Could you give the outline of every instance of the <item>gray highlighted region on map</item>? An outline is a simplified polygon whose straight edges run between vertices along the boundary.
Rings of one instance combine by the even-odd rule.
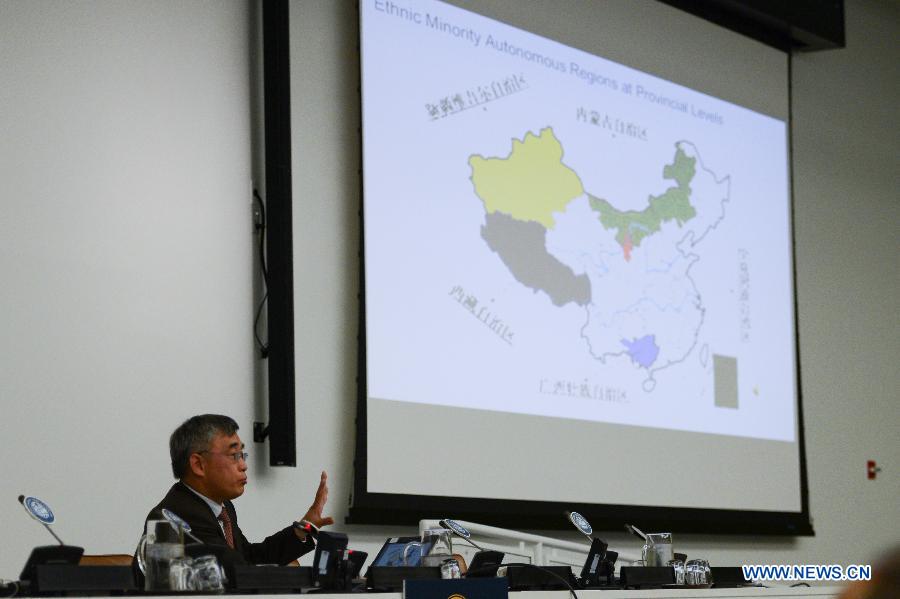
[[[738,385],[737,358],[723,355],[713,354],[714,388],[714,402],[716,407],[720,407],[737,409],[739,407],[738,402]]]
[[[586,274],[577,275],[567,266],[548,253],[545,246],[546,230],[540,223],[520,221],[500,212],[486,213],[486,221],[481,230],[481,236],[492,250],[498,255],[517,280],[527,287],[545,292],[555,306],[562,306],[571,302],[584,306],[591,302],[591,288],[589,279]]]

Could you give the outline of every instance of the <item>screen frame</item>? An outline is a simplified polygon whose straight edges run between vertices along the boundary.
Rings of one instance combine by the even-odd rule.
[[[362,176],[360,180],[360,249],[358,333],[358,385],[353,485],[346,524],[413,525],[424,519],[456,518],[506,528],[548,530],[564,530],[572,528],[565,513],[576,510],[586,516],[597,531],[621,531],[626,523],[640,522],[643,528],[685,533],[708,533],[734,535],[815,536],[810,515],[803,412],[797,291],[794,183],[791,52],[787,51],[788,116],[786,124],[789,183],[789,223],[791,238],[791,282],[796,373],[797,443],[799,459],[801,511],[738,510],[638,505],[555,502],[368,492],[367,369],[366,349],[365,196]],[[641,472],[623,470],[621,465],[597,463],[597,476],[606,478],[613,483],[627,482],[629,477],[642,476]],[[361,172],[366,168],[363,162],[363,122],[359,130],[359,152]],[[360,60],[358,78],[359,106],[362,113],[362,60]],[[362,48],[361,4],[357,13],[360,53]],[[447,467],[465,468],[465,460]],[[527,464],[511,464],[509,468],[528,468]]]

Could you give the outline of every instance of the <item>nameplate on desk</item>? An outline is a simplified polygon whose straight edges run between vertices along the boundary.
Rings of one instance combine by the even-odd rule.
[[[505,578],[481,578],[479,579],[471,579],[405,580],[403,586],[403,599],[508,599],[508,586]]]

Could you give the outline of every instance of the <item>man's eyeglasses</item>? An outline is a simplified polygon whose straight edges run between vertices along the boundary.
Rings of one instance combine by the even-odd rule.
[[[226,453],[216,452],[208,450],[203,450],[196,453],[208,453],[217,455],[221,455],[232,460],[236,463],[239,463],[242,459],[245,463],[250,455],[246,452]]]

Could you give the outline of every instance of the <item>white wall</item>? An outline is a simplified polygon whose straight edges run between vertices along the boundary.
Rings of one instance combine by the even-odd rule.
[[[57,510],[59,535],[93,553],[132,551],[144,516],[170,484],[166,439],[172,428],[193,412],[218,411],[237,417],[251,452],[251,485],[238,503],[243,530],[258,538],[305,512],[321,467],[331,473],[331,513],[342,523],[351,489],[355,400],[358,270],[358,107],[355,9],[351,2],[293,2],[292,45],[307,59],[293,65],[294,136],[301,136],[303,151],[294,154],[295,208],[297,321],[298,469],[268,469],[264,448],[249,442],[251,421],[262,417],[258,366],[253,350],[254,273],[250,199],[251,153],[250,35],[256,14],[242,2],[0,2],[0,378],[0,436],[4,441],[0,518],[5,540],[0,549],[0,577],[16,578],[30,548],[51,541],[14,503],[19,492],[41,496]],[[750,561],[863,563],[895,541],[894,523],[900,521],[897,436],[898,274],[898,76],[899,7],[890,1],[849,0],[846,5],[848,48],[797,57],[794,64],[795,197],[800,337],[811,503],[817,537],[797,539],[678,537],[680,548],[722,564]],[[374,551],[390,529],[340,525],[361,549]],[[885,467],[878,481],[866,481],[863,468],[870,457]],[[634,541],[619,533],[607,535],[615,548],[634,549]]]
[[[53,541],[15,502],[19,493],[41,496],[57,511],[59,536],[92,552],[132,552],[144,517],[170,483],[166,440],[174,425],[196,411],[230,412],[248,427],[253,409],[252,276],[248,5],[244,2],[7,2],[0,2],[0,320],[0,438],[5,449],[0,486],[0,525],[5,540],[0,549],[0,577],[17,577],[30,548]]]
[[[797,553],[816,560],[869,558],[879,549],[897,545],[896,523],[900,521],[900,434],[900,390],[898,318],[900,311],[900,235],[900,204],[899,200],[900,112],[900,74],[895,66],[900,62],[900,4],[891,1],[847,0],[846,5],[847,49],[798,56],[794,62],[794,131],[795,219],[800,345],[811,506],[818,537],[801,541]],[[865,480],[866,459],[875,459],[884,468],[876,481]]]

